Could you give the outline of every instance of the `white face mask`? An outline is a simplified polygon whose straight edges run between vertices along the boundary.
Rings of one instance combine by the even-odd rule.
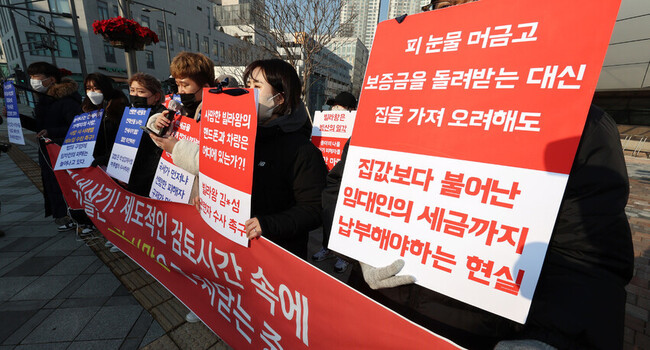
[[[88,97],[93,104],[97,106],[101,104],[102,104],[104,98],[103,93],[99,93],[92,91],[87,91],[86,93]]]
[[[30,84],[33,89],[38,92],[43,93],[47,91],[48,87],[44,86],[42,80],[36,79],[30,79]]]
[[[258,122],[263,122],[267,120],[272,117],[273,111],[277,106],[273,101],[276,96],[281,95],[278,93],[266,99],[262,97],[258,104]]]
[[[334,111],[346,111],[348,110],[344,107],[340,105],[336,105],[332,106],[331,110]]]

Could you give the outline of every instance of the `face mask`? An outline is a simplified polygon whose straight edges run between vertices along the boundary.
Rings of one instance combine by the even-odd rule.
[[[148,101],[147,103],[148,98],[146,97],[137,96],[133,95],[130,95],[130,101],[133,107],[138,108],[145,108],[149,106]]]
[[[346,111],[348,110],[344,107],[340,105],[335,105],[330,109],[333,111]]]
[[[103,93],[99,93],[91,91],[87,91],[86,93],[91,102],[95,105],[98,106],[101,104],[102,104],[104,98]]]
[[[195,96],[196,92],[194,93],[179,94],[181,101],[182,104],[187,112],[187,116],[194,117],[194,113],[200,103],[200,101],[196,101]]]
[[[263,122],[271,118],[274,110],[278,106],[274,103],[273,99],[281,93],[277,93],[267,99],[261,98],[258,104],[258,122]]]
[[[47,91],[48,87],[44,86],[42,82],[42,80],[34,79],[30,79],[30,84],[33,89],[38,92],[43,93]]]

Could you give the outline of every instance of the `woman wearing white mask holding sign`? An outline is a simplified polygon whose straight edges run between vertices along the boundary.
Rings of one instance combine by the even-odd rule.
[[[252,196],[252,217],[246,223],[248,239],[264,236],[306,261],[307,253],[308,232],[321,225],[321,192],[324,187],[327,168],[320,150],[310,142],[310,138],[312,126],[305,107],[300,98],[301,83],[295,70],[290,64],[278,59],[254,61],[244,71],[244,80],[249,88],[259,88],[258,125],[255,150]]]
[[[93,165],[107,166],[125,107],[129,106],[129,101],[123,93],[113,87],[113,80],[105,75],[98,73],[91,73],[84,79],[84,85],[86,93],[86,97],[82,104],[82,108],[83,112],[89,112],[101,109],[105,109],[98,132],[95,149],[93,154],[94,159]]]
[[[311,124],[305,107],[300,98],[301,83],[294,68],[280,59],[254,61],[245,69],[244,78],[248,88],[259,88],[258,123],[254,164],[251,217],[245,224],[248,238],[252,239],[264,236],[301,258],[306,259],[307,251],[308,233],[321,225],[321,192],[324,187],[327,169],[320,150],[310,142]],[[151,135],[155,142],[172,154],[176,162],[177,156],[191,162],[190,166],[178,165],[193,173],[198,173],[198,156],[199,146],[186,144],[181,147],[175,147],[177,142]]]

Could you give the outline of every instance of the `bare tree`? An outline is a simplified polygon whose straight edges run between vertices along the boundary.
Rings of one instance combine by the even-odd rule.
[[[316,72],[326,70],[327,57],[331,52],[324,48],[331,43],[333,38],[339,35],[343,28],[348,28],[355,16],[351,16],[345,23],[341,23],[341,11],[345,0],[253,0],[251,4],[247,23],[242,25],[248,32],[252,32],[259,38],[254,41],[261,43],[260,47],[272,56],[284,59],[296,68],[303,83],[302,91],[303,101],[309,107],[309,90],[313,83],[312,78]]]

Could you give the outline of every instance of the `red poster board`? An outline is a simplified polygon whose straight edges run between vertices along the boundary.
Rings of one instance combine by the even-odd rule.
[[[237,96],[231,96],[225,91],[221,93],[212,93],[206,88],[203,93],[203,102],[201,114],[200,153],[199,157],[200,175],[201,216],[214,230],[243,246],[248,246],[249,242],[246,233],[245,221],[250,218],[256,132],[257,126],[257,91],[253,89],[232,89],[248,92]]]
[[[394,20],[383,22],[378,26],[365,77],[330,241],[330,248],[376,266],[384,266],[399,258],[407,261],[403,273],[416,276],[418,284],[519,322],[525,322],[550,237],[614,24],[620,1],[570,1],[558,6],[554,2],[530,0],[482,0],[476,2],[409,16],[400,24]]]

